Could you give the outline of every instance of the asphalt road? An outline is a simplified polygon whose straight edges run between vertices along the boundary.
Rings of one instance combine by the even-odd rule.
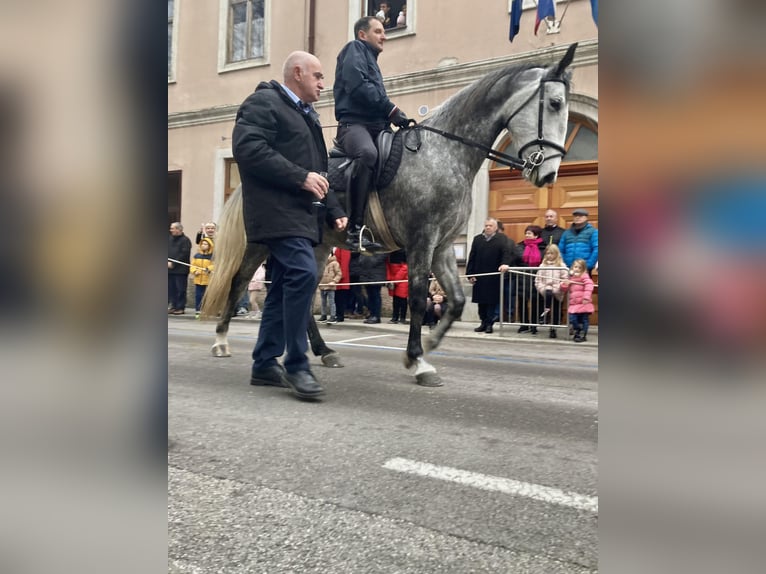
[[[323,327],[328,343],[342,354],[345,368],[329,370],[313,358],[313,370],[328,392],[322,402],[300,402],[285,389],[249,386],[250,356],[258,324],[234,323],[230,335],[233,357],[217,359],[210,355],[214,327],[195,321],[168,321],[169,397],[169,572],[284,573],[583,573],[597,570],[597,347],[449,337],[429,358],[446,383],[440,388],[420,388],[401,363],[406,334],[375,329]]]

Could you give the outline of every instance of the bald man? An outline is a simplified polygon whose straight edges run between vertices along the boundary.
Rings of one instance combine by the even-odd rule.
[[[324,390],[308,367],[306,330],[317,279],[317,269],[312,247],[321,241],[322,219],[339,231],[344,229],[348,219],[329,188],[329,184],[323,173],[327,171],[327,153],[318,116],[313,107],[324,87],[324,77],[320,60],[307,52],[292,52],[283,65],[283,82],[262,82],[242,104],[237,114],[232,140],[233,155],[239,166],[242,184],[244,218],[248,242],[265,244],[270,250],[269,266],[272,281],[263,309],[258,339],[253,352],[251,385],[287,386],[300,399],[314,399],[323,394]],[[285,353],[284,366],[276,360]]]

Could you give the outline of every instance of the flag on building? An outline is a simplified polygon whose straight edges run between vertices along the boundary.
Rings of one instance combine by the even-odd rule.
[[[510,20],[509,41],[512,42],[515,35],[517,35],[520,29],[520,23],[522,8],[522,0],[513,0],[511,8]]]
[[[598,0],[590,0],[591,2],[592,14],[593,19],[597,26],[598,26]]]
[[[536,20],[534,30],[536,35],[541,21],[547,17],[555,17],[555,11],[554,0],[538,0],[537,9]]]

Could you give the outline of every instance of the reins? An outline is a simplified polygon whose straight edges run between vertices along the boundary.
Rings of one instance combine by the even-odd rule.
[[[547,82],[555,81],[564,83],[559,79],[546,79],[540,81],[539,87],[513,112],[509,116],[505,123],[506,128],[517,114],[538,94],[538,137],[522,146],[519,150],[519,156],[527,148],[536,145],[540,148],[524,159],[506,154],[476,141],[436,128],[418,123],[413,119],[409,120],[410,125],[406,129],[403,142],[406,149],[411,152],[418,152],[422,145],[420,130],[427,130],[446,138],[483,151],[487,158],[510,168],[519,170],[523,172],[529,172],[535,167],[541,165],[546,158],[543,152],[544,145],[554,148],[558,153],[547,158],[564,157],[566,153],[564,147],[543,137],[544,85]],[[410,137],[415,137],[415,143],[412,147],[409,142]]]

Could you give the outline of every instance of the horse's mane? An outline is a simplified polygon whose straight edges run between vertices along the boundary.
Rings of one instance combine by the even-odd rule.
[[[546,69],[539,64],[525,63],[511,65],[489,73],[465,87],[447,99],[434,113],[430,118],[424,120],[423,124],[446,126],[453,122],[465,122],[467,118],[472,116],[478,103],[482,102],[482,106],[492,105],[491,99],[487,101],[495,86],[502,81],[512,83],[525,72],[532,69]],[[571,74],[565,73],[561,78],[565,83],[567,94],[569,93]],[[508,97],[508,93],[498,94],[498,98],[502,97],[503,101]]]

